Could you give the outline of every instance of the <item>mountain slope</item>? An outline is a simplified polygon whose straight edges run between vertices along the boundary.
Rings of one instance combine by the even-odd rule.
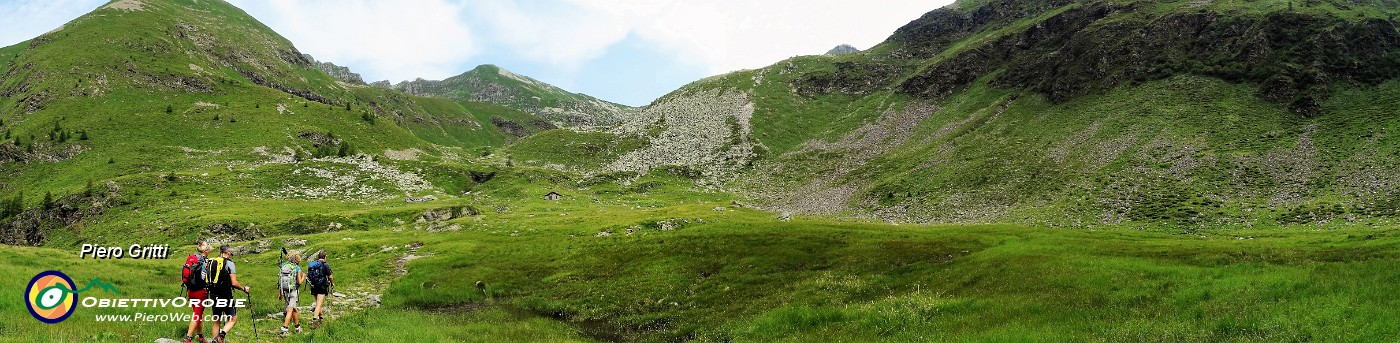
[[[422,175],[400,169],[404,163],[479,154],[478,149],[499,146],[542,129],[520,126],[540,120],[530,114],[488,105],[414,96],[395,91],[342,82],[324,72],[289,42],[237,8],[218,0],[116,0],[28,42],[0,49],[0,136],[0,200],[17,201],[24,212],[0,210],[0,225],[5,243],[41,244],[48,241],[75,241],[110,230],[124,230],[119,223],[83,219],[183,201],[176,190],[198,184],[219,186],[196,192],[197,196],[247,200],[327,198],[363,200],[441,192],[460,192],[459,177],[429,181]],[[192,218],[190,212],[172,211],[159,220],[167,225],[219,224],[216,220]],[[91,199],[94,189],[112,185],[114,199]],[[63,206],[41,201],[48,194]],[[346,178],[368,182],[345,184]]]
[[[336,296],[324,319],[289,341],[809,342],[1038,341],[1388,341],[1400,331],[1394,288],[1400,179],[1392,170],[1400,161],[1400,81],[1388,76],[1385,58],[1317,55],[1319,45],[1355,52],[1386,35],[1352,35],[1385,13],[1387,1],[1307,1],[1288,11],[1331,26],[1296,37],[1242,35],[1276,53],[1196,61],[1199,41],[1161,32],[1162,41],[1133,36],[1169,18],[1202,14],[1227,31],[1249,32],[1288,8],[1269,1],[968,1],[930,14],[869,51],[833,56],[802,56],[761,68],[699,80],[594,131],[549,130],[541,117],[503,105],[423,97],[338,80],[236,9],[215,0],[119,0],[41,38],[0,50],[0,130],[0,244],[0,257],[2,289],[20,289],[34,272],[59,269],[80,281],[98,276],[132,299],[166,299],[179,291],[170,259],[74,259],[77,246],[169,243],[174,254],[193,251],[196,239],[232,243],[249,285],[273,285],[281,248],[328,252],[337,273]],[[182,324],[103,322],[104,315],[153,315],[147,307],[86,308],[60,325],[36,321],[25,311],[0,311],[0,341],[151,341],[180,335]],[[248,313],[228,335],[234,342],[277,336],[278,291],[247,293]],[[1227,71],[1294,70],[1319,77],[1291,97],[1273,97],[1269,74],[1229,79]],[[1193,58],[1158,75],[1103,61],[1154,61],[1158,57],[1102,55],[1117,50]],[[903,222],[1023,222],[1037,225],[890,225],[848,216]],[[1081,71],[1110,76],[1069,87],[1054,84]],[[19,309],[34,301],[7,295],[0,308]],[[1044,63],[1053,69],[1012,72],[1026,63]],[[1306,96],[1319,101],[1315,111],[1293,105]]]
[[[615,125],[633,108],[604,101],[582,94],[572,93],[522,75],[516,74],[494,65],[481,65],[468,72],[439,81],[418,79],[413,81],[405,81],[393,86],[394,89],[417,95],[449,98],[461,101],[484,102],[523,110],[545,119],[569,126],[593,127]]]
[[[1127,225],[1205,226],[1347,222],[1383,222],[1400,213],[1400,180],[1379,170],[1392,163],[1400,142],[1390,135],[1399,123],[1400,36],[1389,15],[1400,11],[1393,2],[1312,1],[1290,6],[1285,2],[1243,1],[991,1],[965,1],[929,13],[895,32],[887,41],[864,52],[832,56],[800,56],[768,67],[700,80],[658,100],[658,104],[686,102],[684,107],[651,106],[616,130],[630,137],[673,136],[636,151],[669,151],[668,158],[619,159],[616,165],[642,166],[610,170],[638,170],[677,165],[692,169],[701,182],[743,192],[768,208],[812,214],[852,215],[904,222],[1020,222],[1068,226]],[[733,154],[735,145],[753,153]]]

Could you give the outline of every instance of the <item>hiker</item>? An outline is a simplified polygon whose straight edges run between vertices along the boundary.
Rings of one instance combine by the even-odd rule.
[[[285,311],[284,322],[281,328],[281,334],[284,336],[289,333],[288,325],[294,321],[296,322],[295,329],[296,333],[301,333],[300,319],[298,313],[298,307],[299,289],[300,285],[306,281],[306,275],[302,271],[299,265],[301,261],[300,253],[296,251],[291,251],[287,256],[287,260],[282,262],[279,272],[279,299],[285,300]]]
[[[197,245],[197,254],[193,254],[187,257],[182,273],[182,285],[186,290],[188,299],[193,311],[193,316],[184,339],[184,343],[192,343],[197,339],[201,343],[207,343],[203,333],[203,319],[204,307],[202,303],[207,297],[207,289],[203,272],[211,247],[207,241],[200,241]]]
[[[222,307],[216,305],[213,309],[213,318],[216,328],[219,328],[215,341],[219,343],[226,343],[226,333],[233,328],[237,320],[236,307],[232,303],[234,299],[232,290],[239,289],[250,295],[250,287],[239,283],[236,277],[236,267],[232,259],[231,246],[226,243],[220,247],[220,257],[208,260],[206,275],[210,275],[207,281],[209,288],[208,294],[210,299],[218,300],[222,299],[228,302]]]
[[[309,263],[307,275],[311,286],[311,292],[315,299],[315,303],[313,315],[313,320],[318,321],[322,320],[323,310],[323,302],[330,288],[334,286],[334,280],[331,269],[326,261],[326,255],[323,249],[316,254],[316,260]]]

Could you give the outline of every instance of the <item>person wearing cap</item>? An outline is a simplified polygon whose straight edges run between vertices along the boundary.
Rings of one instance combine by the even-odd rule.
[[[232,260],[233,254],[230,246],[226,243],[220,247],[220,256],[209,261],[210,274],[209,287],[209,298],[215,300],[215,305],[213,309],[213,319],[215,323],[215,327],[220,329],[216,337],[216,342],[225,343],[227,332],[231,330],[237,321],[237,309],[234,304],[233,289],[239,289],[250,295],[250,287],[238,282],[236,275],[236,266]],[[223,306],[219,306],[219,300],[225,300]]]

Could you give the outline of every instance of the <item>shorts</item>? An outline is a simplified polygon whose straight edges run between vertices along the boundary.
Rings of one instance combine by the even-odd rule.
[[[283,308],[290,309],[294,309],[298,307],[298,298],[299,291],[293,291],[283,295],[285,302],[285,307]]]
[[[212,315],[216,317],[212,318],[215,320],[226,319],[225,317],[219,317],[222,316],[232,317],[236,316],[237,308],[236,306],[228,306],[222,307],[214,306],[213,309]]]
[[[193,310],[194,318],[200,318],[204,312],[203,300],[207,299],[207,290],[199,290],[197,291],[193,291],[188,293],[187,297]]]
[[[316,285],[312,285],[311,288],[311,293],[313,296],[316,295],[324,295],[328,294],[328,287],[317,287]]]

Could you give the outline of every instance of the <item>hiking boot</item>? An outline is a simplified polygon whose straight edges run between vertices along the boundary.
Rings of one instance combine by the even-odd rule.
[[[295,326],[295,332],[298,334],[302,333],[303,330],[302,329],[301,324],[300,326],[299,324]]]
[[[226,343],[226,332],[221,330],[218,334],[215,340],[215,342],[220,343]]]
[[[289,334],[289,330],[288,327],[284,326],[283,325],[280,329],[280,335],[285,337],[286,336]]]
[[[202,333],[200,333],[196,335],[196,340],[201,343],[208,343],[208,342],[205,337]]]
[[[193,343],[193,337],[191,336],[185,336],[184,338],[184,342],[187,343]]]

